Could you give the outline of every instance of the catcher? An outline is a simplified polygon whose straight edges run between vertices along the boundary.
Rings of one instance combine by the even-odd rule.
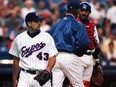
[[[100,50],[97,44],[99,44],[99,40],[96,27],[93,21],[89,19],[89,16],[91,12],[91,7],[89,3],[87,2],[81,2],[79,7],[79,11],[77,21],[78,21],[85,25],[86,29],[87,30],[90,42],[90,44],[89,48],[85,54],[82,58],[82,60],[86,65],[83,71],[83,79],[84,87],[90,87],[90,82],[91,80],[92,84],[94,84],[98,86],[100,86],[102,84],[103,78],[103,72],[101,66],[100,67],[98,56],[100,52]],[[95,66],[94,63],[92,60],[94,56],[95,60]],[[83,57],[85,56],[86,58]],[[93,67],[94,64],[94,68]],[[92,87],[94,87],[93,85]]]

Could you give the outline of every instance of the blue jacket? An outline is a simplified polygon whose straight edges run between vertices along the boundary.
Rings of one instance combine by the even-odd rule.
[[[85,53],[89,47],[90,42],[88,36],[85,26],[76,20],[75,19],[72,15],[68,14],[58,22],[52,26],[51,30],[49,32],[54,39],[56,46],[56,47],[58,50],[59,51],[69,52],[74,53],[78,55]]]

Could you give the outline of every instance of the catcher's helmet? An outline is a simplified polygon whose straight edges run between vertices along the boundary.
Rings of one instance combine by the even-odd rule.
[[[79,9],[82,10],[86,10],[91,11],[91,7],[89,3],[87,2],[81,2],[79,6]]]
[[[42,20],[44,18],[42,16],[35,12],[31,12],[27,14],[25,18],[25,20],[26,24],[28,22],[33,22],[31,21],[37,22]]]

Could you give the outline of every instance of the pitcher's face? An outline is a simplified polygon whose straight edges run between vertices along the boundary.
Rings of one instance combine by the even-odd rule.
[[[36,22],[32,21],[33,22],[28,22],[28,26],[31,32],[32,30],[33,32],[39,30],[41,25],[41,22],[40,21]]]

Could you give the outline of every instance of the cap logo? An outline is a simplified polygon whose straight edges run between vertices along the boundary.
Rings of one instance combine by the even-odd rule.
[[[84,3],[83,5],[83,9],[87,9],[87,7]]]

